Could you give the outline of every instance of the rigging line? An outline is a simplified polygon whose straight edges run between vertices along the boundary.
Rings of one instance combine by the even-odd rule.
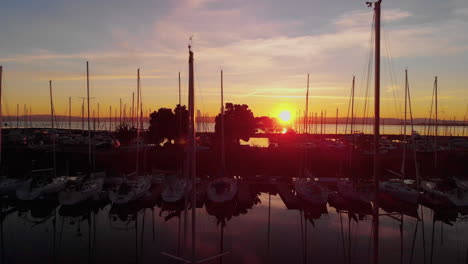
[[[429,116],[427,132],[427,133],[425,134],[430,135],[431,131],[432,123],[432,115],[434,100],[435,90],[434,88],[436,87],[433,87],[433,91],[431,100]]]
[[[352,98],[351,100],[352,94],[352,90],[350,90],[349,100],[348,103],[348,107],[346,119],[345,129],[344,133],[346,136],[347,132],[348,124],[350,112],[351,102]]]
[[[392,57],[390,48],[390,44],[388,36],[387,30],[385,30],[385,26],[383,24],[382,28],[383,28],[384,43],[386,55],[387,55],[385,61],[389,72],[389,76],[393,98],[393,103],[395,112],[395,116],[401,119],[401,104],[397,104],[397,101],[399,97],[401,101],[401,94],[399,94],[399,89],[395,89],[397,88],[397,80],[395,72],[392,66],[393,57]]]
[[[372,79],[372,71],[374,52],[373,53],[374,34],[373,35],[375,19],[375,15],[374,13],[371,29],[371,34],[368,59],[367,75],[366,86],[366,91],[364,107],[364,113],[362,124],[363,127],[362,132],[365,133],[365,121],[368,116],[368,111],[369,111],[368,107],[369,103],[369,97],[370,83]]]

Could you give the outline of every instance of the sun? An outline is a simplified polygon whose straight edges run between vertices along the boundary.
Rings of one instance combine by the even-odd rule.
[[[290,111],[286,110],[284,110],[279,113],[279,119],[283,122],[289,122],[291,119],[291,115]]]

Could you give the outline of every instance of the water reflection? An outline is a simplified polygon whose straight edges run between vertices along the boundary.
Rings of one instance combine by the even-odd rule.
[[[237,199],[222,205],[210,203],[204,200],[197,204],[198,257],[203,258],[227,252],[223,257],[211,260],[206,263],[373,263],[375,234],[378,229],[379,263],[466,263],[468,250],[466,209],[431,207],[427,205],[410,205],[385,196],[379,196],[379,209],[377,213],[374,204],[351,202],[336,194],[331,196],[327,205],[313,206],[300,202],[289,210],[278,191],[278,186],[273,184],[255,184],[241,183]],[[185,230],[190,232],[190,225],[185,228],[185,223],[190,221],[190,214],[184,218],[184,201],[174,204],[163,203],[158,196],[158,187],[154,187],[150,195],[139,202],[123,206],[112,205],[105,199],[74,206],[59,206],[55,199],[24,202],[6,198],[1,201],[1,263],[98,263],[102,262],[125,263],[178,263],[160,253],[167,252],[179,256],[184,256],[184,249],[190,242],[189,236],[185,239]]]

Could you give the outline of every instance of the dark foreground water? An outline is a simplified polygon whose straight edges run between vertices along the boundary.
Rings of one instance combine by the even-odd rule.
[[[96,203],[75,207],[61,208],[56,202],[48,201],[29,203],[20,203],[16,201],[2,201],[1,263],[178,263],[161,254],[164,252],[183,255],[183,213],[179,215],[180,207],[163,205],[159,202],[149,200],[131,206],[116,208],[105,202]],[[197,258],[206,258],[224,251],[230,252],[221,259],[212,260],[206,263],[370,263],[374,248],[372,238],[373,217],[366,206],[332,205],[321,208],[288,209],[275,190],[258,190],[252,204],[242,205],[235,201],[220,208],[209,204],[197,209]],[[424,206],[410,207],[397,206],[397,211],[391,204],[380,210],[379,225],[379,263],[468,263],[468,229],[467,218],[457,209],[433,210]],[[388,215],[393,210],[398,212]]]

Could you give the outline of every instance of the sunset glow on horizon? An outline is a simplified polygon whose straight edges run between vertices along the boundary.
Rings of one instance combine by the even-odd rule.
[[[347,115],[352,76],[356,74],[356,91],[355,96],[356,116],[365,116],[364,105],[369,105],[368,112],[372,113],[373,91],[372,72],[367,85],[367,68],[372,18],[372,11],[362,3],[298,1],[295,5],[265,1],[248,2],[208,1],[185,0],[181,1],[144,1],[137,6],[123,1],[115,4],[96,3],[91,7],[82,2],[69,6],[53,2],[32,12],[25,3],[7,2],[0,12],[0,21],[9,28],[0,29],[3,38],[0,63],[4,68],[4,114],[15,116],[19,104],[19,115],[23,114],[24,104],[36,115],[49,113],[48,81],[53,80],[56,115],[68,114],[68,103],[71,96],[73,116],[80,116],[82,100],[86,93],[85,61],[90,61],[91,108],[97,111],[97,103],[101,105],[101,116],[109,116],[109,105],[115,110],[119,108],[120,101],[129,108],[136,85],[136,69],[141,68],[142,94],[144,109],[153,111],[162,107],[174,108],[178,101],[178,72],[182,74],[182,103],[187,102],[187,45],[190,35],[194,36],[192,46],[195,56],[197,109],[202,113],[214,117],[219,111],[219,70],[224,69],[225,102],[249,105],[256,116],[279,116],[275,110],[288,103],[292,119],[305,110],[306,80],[310,72],[309,112],[326,112],[332,117],[338,108],[340,118]],[[430,109],[434,76],[439,76],[439,119],[464,120],[467,110],[468,95],[466,91],[468,64],[468,36],[464,34],[468,25],[468,4],[454,1],[449,5],[430,0],[431,11],[441,5],[446,6],[437,15],[439,23],[426,23],[435,17],[433,13],[402,0],[384,2],[383,18],[381,106],[382,118],[402,118],[404,97],[404,69],[408,68],[414,118],[428,117]],[[25,32],[14,37],[12,32]]]

